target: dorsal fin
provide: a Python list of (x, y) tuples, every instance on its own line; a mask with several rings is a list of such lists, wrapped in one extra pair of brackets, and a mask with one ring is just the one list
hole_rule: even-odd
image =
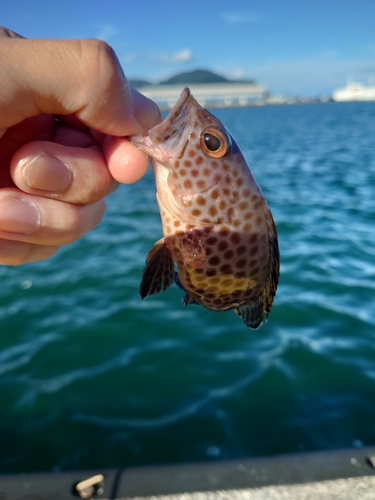
[(174, 262), (171, 254), (165, 243), (164, 238), (163, 238), (156, 242), (148, 253), (146, 259), (146, 265), (142, 273), (142, 279), (140, 287), (141, 298), (167, 290), (174, 283)]

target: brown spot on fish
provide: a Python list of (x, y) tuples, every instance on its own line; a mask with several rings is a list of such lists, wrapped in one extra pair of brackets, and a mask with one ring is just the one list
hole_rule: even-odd
[(257, 255), (259, 251), (259, 246), (255, 244), (249, 248), (249, 255), (254, 256), (252, 255)]
[(219, 231), (220, 234), (222, 235), (226, 235), (230, 233), (231, 232), (230, 228), (226, 226), (222, 226)]
[(224, 240), (221, 240), (218, 245), (218, 249), (221, 253), (222, 252), (227, 249), (229, 244), (228, 241)]
[(241, 237), (239, 233), (238, 232), (234, 232), (230, 235), (230, 239), (232, 243), (236, 245), (240, 243), (241, 241)]
[(220, 272), (223, 274), (232, 274), (232, 268), (230, 264), (225, 264), (220, 267)]
[(241, 255), (245, 253), (247, 249), (247, 247), (246, 246), (242, 244), (243, 245), (238, 246), (236, 249), (236, 253), (239, 255)]
[(219, 198), (220, 194), (218, 190), (216, 189), (214, 189), (211, 193), (211, 198), (215, 200)]
[(209, 212), (208, 210), (210, 216), (213, 217), (214, 217), (218, 214), (218, 210), (216, 206), (215, 205), (211, 205), (209, 208)]
[(236, 267), (240, 269), (245, 267), (247, 262), (248, 261), (244, 258), (243, 258), (241, 259), (240, 259), (235, 263)]
[(212, 246), (216, 244), (218, 240), (219, 239), (215, 236), (211, 236), (207, 238), (206, 242), (207, 244)]
[(228, 260), (232, 259), (232, 258), (234, 255), (234, 251), (232, 250), (228, 250), (223, 254), (225, 259)]
[(208, 259), (208, 261), (209, 265), (214, 266), (218, 265), (220, 262), (220, 258), (216, 255), (213, 256)]
[(204, 197), (200, 196), (196, 199), (197, 204), (201, 206), (205, 206), (206, 204), (206, 199)]

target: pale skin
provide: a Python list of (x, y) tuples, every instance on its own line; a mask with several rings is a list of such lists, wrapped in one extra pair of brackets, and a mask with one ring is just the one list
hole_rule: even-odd
[(147, 169), (148, 158), (124, 137), (136, 134), (144, 134), (160, 121), (160, 113), (155, 103), (131, 89), (112, 49), (106, 43), (96, 40), (33, 40), (23, 39), (10, 30), (0, 27), (0, 264), (15, 265), (47, 258), (54, 254), (60, 246), (74, 241), (97, 225), (101, 219), (105, 208), (105, 197), (116, 189), (119, 183), (131, 183), (141, 178)]

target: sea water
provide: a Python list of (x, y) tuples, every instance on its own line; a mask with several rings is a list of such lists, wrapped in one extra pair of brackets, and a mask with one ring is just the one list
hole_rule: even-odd
[(162, 236), (152, 171), (134, 185), (121, 187), (108, 198), (107, 210), (101, 225), (80, 240), (65, 247), (49, 260), (17, 267), (0, 267), (0, 473), (26, 471), (110, 467), (226, 459), (375, 444), (375, 103), (328, 103), (324, 104), (223, 109), (213, 111), (233, 133), (267, 199), (277, 224), (281, 256), (281, 277), (275, 302), (267, 322), (257, 331), (249, 330), (233, 312), (214, 313), (197, 306), (182, 307), (183, 292), (175, 285), (166, 292), (141, 300), (138, 291), (147, 250)]

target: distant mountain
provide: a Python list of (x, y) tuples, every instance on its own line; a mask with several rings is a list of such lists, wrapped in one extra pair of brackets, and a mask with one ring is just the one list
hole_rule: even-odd
[[(193, 71), (181, 73), (174, 76), (167, 80), (158, 83), (157, 85), (166, 85), (179, 84), (183, 85), (187, 84), (206, 83), (228, 83), (226, 82), (235, 83), (255, 83), (251, 80), (229, 80), (226, 78), (208, 70), (198, 69)], [(130, 84), (135, 88), (139, 88), (144, 86), (155, 85), (147, 81), (139, 79), (129, 79)]]
[(161, 84), (181, 84), (204, 83), (224, 83), (229, 81), (227, 79), (208, 70), (197, 69), (193, 71), (179, 74), (165, 81), (161, 82)]
[(136, 89), (146, 86), (153, 85), (149, 82), (144, 80), (138, 79), (130, 79), (128, 80), (131, 86)]

